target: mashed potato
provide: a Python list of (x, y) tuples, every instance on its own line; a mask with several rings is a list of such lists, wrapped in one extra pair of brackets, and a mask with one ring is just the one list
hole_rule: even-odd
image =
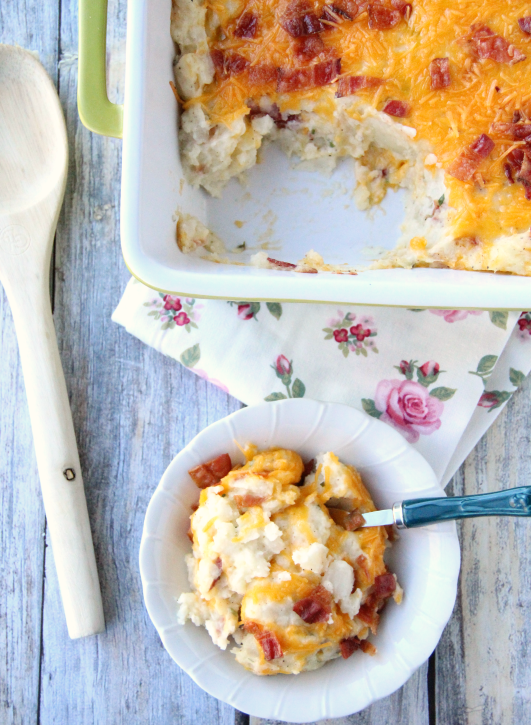
[(191, 592), (179, 596), (179, 622), (183, 624), (188, 620), (199, 626), (205, 626), (215, 644), (225, 650), (232, 640), (236, 661), (256, 674), (297, 673), (318, 668), (338, 656), (349, 657), (357, 648), (372, 655), (377, 650), (366, 640), (371, 632), (376, 633), (381, 608), (391, 595), (398, 604), (403, 595), (394, 575), (388, 571), (383, 559), (389, 536), (384, 527), (357, 529), (363, 522), (359, 515), (374, 510), (374, 505), (356, 470), (341, 463), (333, 453), (319, 454), (305, 478), (303, 462), (298, 454), (290, 450), (273, 449), (254, 454), (243, 467), (233, 469), (217, 482), (223, 470), (218, 467), (217, 477), (208, 471), (200, 478), (190, 472), (202, 490), (198, 507), (191, 517), (192, 554), (187, 557)]

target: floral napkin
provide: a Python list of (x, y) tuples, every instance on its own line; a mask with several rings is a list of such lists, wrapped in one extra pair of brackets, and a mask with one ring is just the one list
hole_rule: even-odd
[(394, 427), (427, 458), (444, 486), (531, 370), (531, 312), (408, 309), (315, 304), (205, 300), (160, 294), (132, 279), (112, 317), (136, 337), (247, 404), (301, 397), (349, 404)]

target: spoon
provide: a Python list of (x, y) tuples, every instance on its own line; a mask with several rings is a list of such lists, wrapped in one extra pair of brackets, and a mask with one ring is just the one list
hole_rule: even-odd
[(0, 44), (0, 278), (11, 306), (19, 347), (45, 509), (69, 635), (74, 639), (103, 631), (105, 627), (101, 597), (80, 464), (66, 386), (60, 360), (50, 304), (49, 275), (52, 244), (65, 190), (68, 160), (68, 150), (65, 122), (55, 88), (41, 65), (29, 52), (17, 47)]
[(450, 520), (488, 516), (516, 516), (531, 517), (531, 486), (525, 486), (490, 493), (456, 497), (424, 498), (407, 500), (393, 504), (392, 509), (382, 510), (363, 514), (364, 524), (359, 528), (375, 526), (394, 524), (399, 528), (412, 528)]

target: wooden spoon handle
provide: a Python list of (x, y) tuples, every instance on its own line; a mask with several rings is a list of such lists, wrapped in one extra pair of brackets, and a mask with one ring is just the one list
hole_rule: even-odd
[(104, 631), (105, 627), (101, 596), (79, 458), (66, 385), (59, 355), (50, 304), (48, 285), (28, 270), (27, 281), (17, 291), (10, 285), (5, 287), (11, 304), (19, 346), (47, 522), (51, 537), (53, 552), (69, 635), (73, 638), (85, 637)]

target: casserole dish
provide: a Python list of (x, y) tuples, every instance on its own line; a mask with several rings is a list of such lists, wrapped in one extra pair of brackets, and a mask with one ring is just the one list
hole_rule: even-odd
[[(332, 302), (395, 306), (500, 309), (527, 309), (531, 304), (531, 278), (506, 275), (427, 268), (372, 270), (353, 276), (322, 272), (314, 276), (247, 266), (248, 258), (265, 244), (275, 258), (295, 262), (313, 247), (329, 264), (362, 264), (370, 259), (363, 250), (374, 248), (391, 249), (397, 241), (402, 212), (400, 193), (388, 195), (381, 208), (370, 215), (357, 210), (352, 199), (353, 170), (346, 161), (329, 178), (291, 168), (288, 160), (274, 147), (268, 149), (263, 163), (250, 170), (246, 188), (231, 180), (221, 199), (213, 199), (201, 190), (192, 189), (184, 182), (178, 148), (176, 103), (168, 82), (173, 79), (174, 45), (170, 35), (171, 1), (133, 0), (129, 3), (126, 62), (125, 111), (109, 102), (106, 94), (105, 57), (106, 0), (80, 0), (79, 86), (78, 97), (81, 120), (93, 131), (124, 138), (122, 182), (121, 229), (123, 257), (132, 274), (148, 286), (174, 294), (227, 299)], [(219, 264), (181, 253), (176, 244), (175, 215), (177, 210), (196, 216), (232, 248), (246, 241), (246, 251), (230, 256), (235, 264)]]

